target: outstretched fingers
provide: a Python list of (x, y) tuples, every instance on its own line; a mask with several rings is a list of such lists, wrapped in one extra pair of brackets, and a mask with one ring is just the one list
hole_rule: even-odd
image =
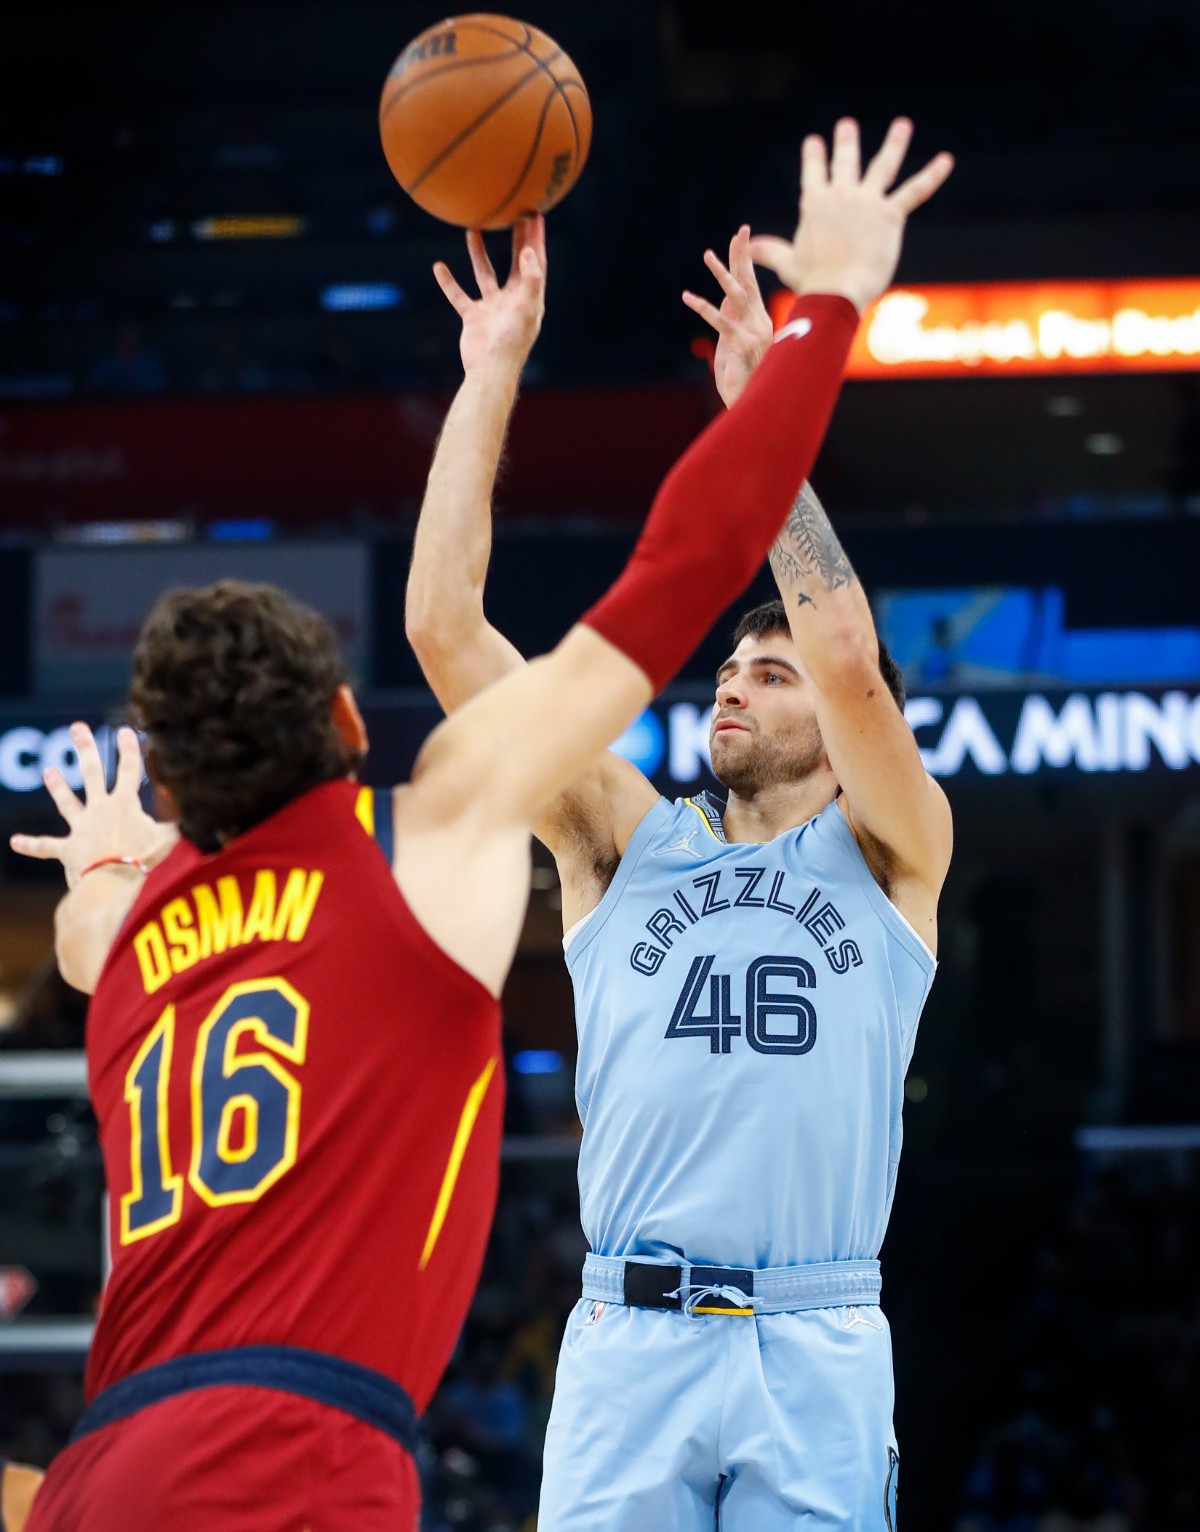
[(467, 230), (466, 241), (473, 271), (481, 296), (486, 297), (497, 291), (499, 285), (484, 240), (482, 231), (476, 228)]
[(113, 792), (126, 796), (137, 796), (140, 790), (143, 772), (142, 754), (136, 732), (128, 726), (122, 726), (117, 733), (117, 766)]
[[(749, 226), (743, 224), (730, 241), (730, 263), (727, 267), (711, 248), (704, 251), (703, 257), (705, 264), (720, 286), (725, 300), (720, 307), (687, 289), (682, 294), (684, 303), (723, 336), (733, 336), (737, 330), (737, 318), (745, 312), (748, 296), (744, 279), (744, 270), (749, 268), (751, 284), (754, 284), (753, 265), (748, 254)], [(741, 272), (735, 275), (735, 268), (741, 267)]]
[(509, 281), (537, 281), (544, 280), (546, 269), (545, 231), (544, 220), (541, 215), (531, 215), (515, 223), (513, 230), (513, 253)]
[(14, 852), (33, 859), (64, 861), (67, 837), (33, 836), (18, 833), (10, 836), (9, 845)]
[(58, 768), (47, 768), (43, 775), (44, 784), (51, 798), (62, 817), (69, 826), (74, 826), (84, 811), (84, 806), (65, 780)]
[(545, 263), (545, 218), (539, 214), (530, 214), (514, 223), (513, 234), (514, 257), (518, 256), (526, 249), (532, 249), (538, 256), (541, 263)]
[(473, 302), (455, 278), (447, 265), (439, 260), (434, 263), (432, 268), (433, 274), (440, 288), (460, 318), (465, 318), (471, 307)]
[(736, 327), (733, 321), (722, 314), (719, 308), (710, 301), (685, 289), (681, 295), (684, 303), (721, 335), (732, 335)]
[(754, 263), (782, 276), (792, 263), (794, 251), (793, 243), (778, 236), (768, 235), (752, 236), (748, 244), (748, 252)]
[(705, 264), (718, 283), (730, 304), (739, 310), (745, 306), (747, 294), (741, 279), (735, 270), (737, 235), (731, 243), (731, 254), (730, 265), (726, 266), (712, 250), (705, 250), (704, 255)]
[(750, 254), (750, 226), (743, 223), (735, 233), (730, 242), (729, 267), (731, 273), (744, 291), (744, 295), (757, 294), (758, 286), (753, 260)]
[(929, 199), (947, 179), (954, 167), (954, 157), (946, 151), (937, 155), (920, 170), (908, 178), (892, 192), (888, 199), (891, 204), (900, 208), (906, 216)]
[(808, 134), (801, 143), (801, 198), (802, 202), (806, 191), (814, 190), (828, 183), (828, 160), (825, 139), (819, 134)]
[(835, 182), (854, 184), (859, 183), (861, 164), (859, 126), (854, 118), (840, 118), (835, 125), (830, 172), (830, 179)]
[(71, 726), (71, 738), (78, 760), (83, 783), (85, 802), (92, 803), (98, 801), (107, 794), (106, 770), (92, 731), (83, 723), (76, 723)]
[(880, 192), (886, 192), (895, 180), (911, 142), (913, 127), (911, 120), (904, 117), (897, 117), (892, 122), (879, 149), (868, 164), (863, 180)]

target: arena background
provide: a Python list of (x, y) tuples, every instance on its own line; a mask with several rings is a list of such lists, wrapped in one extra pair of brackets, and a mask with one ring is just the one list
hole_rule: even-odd
[[(959, 157), (955, 176), (910, 228), (896, 287), (931, 305), (883, 334), (873, 376), (848, 380), (814, 479), (907, 675), (911, 723), (953, 802), (958, 840), (942, 908), (940, 965), (907, 1083), (906, 1144), (884, 1257), (884, 1300), (895, 1334), (902, 1524), (912, 1532), (1194, 1532), (1200, 1525), (1200, 1181), (1200, 87), (1200, 16), (1191, 4), (793, 5), (778, 17), (674, 0), (539, 3), (516, 14), (550, 32), (576, 60), (591, 91), (596, 138), (581, 181), (549, 219), (550, 295), (500, 486), (489, 613), (528, 652), (550, 646), (621, 565), (662, 471), (716, 408), (704, 329), (678, 300), (681, 287), (712, 290), (700, 258), (743, 222), (778, 233), (792, 228), (799, 139), (852, 112), (872, 144), (897, 111), (915, 119), (914, 163), (945, 147)], [(437, 714), (403, 638), (402, 598), (413, 523), (442, 410), (458, 379), (457, 324), (428, 271), (437, 256), (466, 273), (461, 235), (421, 214), (390, 180), (376, 134), (377, 93), (396, 52), (441, 13), (409, 2), (112, 4), (86, 10), (28, 6), (6, 20), (0, 91), (0, 832), (53, 827), (39, 772), (50, 760), (71, 767), (65, 724), (120, 720), (130, 641), (157, 591), (230, 573), (274, 579), (328, 611), (347, 645), (372, 732), (371, 781), (400, 778)], [(574, 1185), (573, 1030), (553, 868), (539, 852), (522, 948), (505, 997), (512, 1087), (501, 1204), (483, 1285), (426, 1432), (427, 1528), (530, 1532), (557, 1339), (583, 1256)], [(51, 920), (59, 879), (0, 853), (0, 1451), (46, 1463), (79, 1410), (82, 1352), (101, 1279), (99, 1159), (78, 1063), (84, 1008), (53, 972)], [(669, 793), (707, 781), (702, 718), (729, 620), (621, 745)]]

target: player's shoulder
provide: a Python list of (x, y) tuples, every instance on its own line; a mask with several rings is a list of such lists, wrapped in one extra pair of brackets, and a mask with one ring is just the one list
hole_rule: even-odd
[(690, 850), (693, 856), (706, 857), (729, 845), (724, 828), (724, 803), (712, 793), (701, 791), (669, 798), (659, 794), (645, 813), (638, 827), (639, 833), (649, 838), (670, 841), (674, 848)]

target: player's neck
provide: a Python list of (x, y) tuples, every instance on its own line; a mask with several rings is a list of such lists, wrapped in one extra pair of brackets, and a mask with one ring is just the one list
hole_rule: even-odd
[(826, 769), (817, 771), (801, 781), (774, 784), (744, 796), (730, 789), (723, 820), (727, 841), (742, 843), (764, 843), (789, 830), (804, 824), (832, 802), (837, 790), (833, 774)]

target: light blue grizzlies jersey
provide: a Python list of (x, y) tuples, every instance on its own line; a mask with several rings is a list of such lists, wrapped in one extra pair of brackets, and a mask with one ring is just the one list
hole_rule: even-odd
[(602, 902), (564, 940), (575, 997), (579, 1047), (575, 1094), (584, 1131), (579, 1164), (581, 1219), (593, 1252), (753, 1268), (878, 1257), (890, 1213), (901, 1146), (903, 1083), (936, 964), (928, 949), (875, 882), (836, 801), (808, 822), (764, 844), (727, 844), (716, 805), (703, 793), (695, 799), (660, 800), (638, 825)]

